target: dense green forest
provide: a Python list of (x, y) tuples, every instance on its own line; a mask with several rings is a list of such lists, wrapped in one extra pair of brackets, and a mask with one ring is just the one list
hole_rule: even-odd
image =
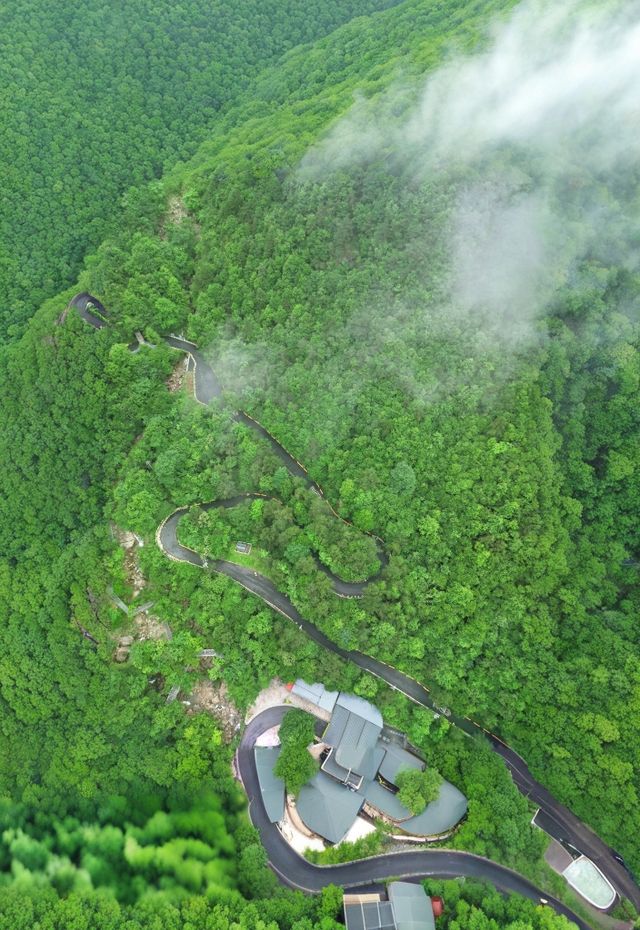
[[(315, 902), (298, 894), (283, 893), (273, 898), (262, 898), (251, 903), (240, 899), (214, 905), (204, 897), (191, 896), (180, 903), (170, 903), (162, 900), (144, 901), (134, 905), (122, 905), (111, 898), (94, 893), (81, 895), (76, 893), (62, 899), (47, 889), (38, 894), (25, 893), (15, 888), (0, 897), (0, 927), (4, 930), (29, 930), (36, 925), (44, 930), (60, 930), (72, 927), (76, 930), (150, 930), (189, 930), (194, 927), (204, 930), (339, 930), (344, 925), (335, 919), (340, 910), (341, 892), (329, 885)], [(551, 910), (515, 896), (506, 899), (480, 883), (427, 882), (428, 893), (445, 895), (448, 903), (446, 911), (437, 921), (437, 930), (524, 930), (567, 930), (571, 925), (565, 918), (556, 916)]]
[[(175, 685), (187, 699), (204, 679), (243, 711), (273, 676), (319, 680), (370, 699), (425, 752), (428, 762), (469, 797), (469, 817), (448, 844), (492, 857), (544, 882), (543, 835), (530, 827), (531, 810), (495, 754), (317, 646), (229, 579), (167, 560), (154, 543), (157, 526), (175, 507), (190, 506), (180, 539), (208, 557), (230, 557), (237, 538), (253, 542), (252, 559), (308, 618), (342, 646), (368, 652), (429, 684), (439, 701), (497, 731), (524, 756), (537, 778), (638, 867), (640, 668), (636, 627), (640, 510), (638, 421), (640, 277), (627, 255), (637, 217), (638, 174), (629, 165), (611, 174), (568, 149), (560, 173), (549, 185), (543, 158), (520, 145), (500, 144), (476, 158), (429, 161), (418, 137), (397, 150), (427, 70), (484, 42), (485, 27), (512, 2), (326, 4), (316, 17), (235, 8), (225, 31), (199, 9), (149, 10), (158, 28), (146, 35), (142, 13), (129, 30), (125, 11), (85, 8), (88, 56), (77, 42), (60, 78), (40, 60), (57, 95), (34, 119), (59, 130), (60, 175), (36, 159), (8, 189), (34, 224), (3, 224), (0, 250), (8, 323), (21, 323), (41, 304), (19, 339), (0, 350), (0, 620), (0, 793), (0, 926), (254, 927), (332, 930), (340, 903), (331, 889), (317, 902), (277, 889), (230, 774), (231, 737), (219, 719), (165, 699)], [(450, 234), (471, 200), (477, 214), (497, 199), (502, 213), (544, 187), (546, 208), (570, 230), (554, 258), (552, 294), (516, 339), (510, 321), (468, 306), (456, 281)], [(438, 929), (560, 926), (549, 910), (452, 882)], [(162, 334), (182, 331), (204, 348), (226, 391), (219, 404), (207, 410), (194, 401), (182, 357), (162, 344)], [(259, 420), (305, 465), (349, 526), (281, 466), (267, 444), (228, 414), (241, 407)], [(346, 579), (370, 578), (378, 568), (371, 532), (382, 536), (390, 562), (360, 600), (338, 599), (313, 556)], [(363, 157), (335, 157), (337, 140), (357, 150), (358, 116), (334, 123), (353, 106), (388, 128)], [(100, 296), (113, 323), (97, 333), (64, 307), (81, 287)], [(143, 635), (138, 620), (114, 606), (114, 595), (133, 607), (152, 600), (155, 622), (169, 626), (173, 637)], [(71, 136), (64, 122), (80, 73), (96, 84)], [(109, 90), (120, 79), (112, 49), (124, 41), (133, 83), (126, 104)], [(120, 536), (125, 529), (145, 540), (134, 557), (146, 585), (136, 588)], [(227, 510), (201, 511), (199, 503), (251, 492), (268, 495)], [(32, 26), (66, 43), (68, 36), (52, 10)], [(194, 152), (193, 158), (116, 203), (118, 194)], [(602, 248), (588, 223), (596, 213), (616, 247)], [(113, 662), (119, 635), (135, 637), (126, 663)], [(174, 97), (176, 41), (184, 56), (182, 94)], [(330, 31), (336, 31), (256, 71), (287, 48)], [(153, 344), (133, 353), (127, 347), (136, 328)], [(71, 288), (85, 251), (103, 240)], [(59, 177), (78, 188), (52, 199)], [(218, 653), (208, 667), (197, 658), (203, 647)], [(20, 171), (20, 144), (5, 157)], [(329, 165), (321, 144), (331, 123)]]
[[(469, 317), (448, 318), (446, 225), (455, 197), (469, 185), (472, 171), (518, 170), (520, 186), (534, 185), (539, 167), (520, 153), (501, 152), (474, 169), (455, 165), (416, 183), (410, 160), (392, 163), (384, 150), (376, 159), (310, 180), (290, 168), (298, 143), (271, 137), (262, 150), (252, 145), (250, 165), (241, 164), (246, 128), (215, 148), (211, 164), (185, 180), (185, 198), (198, 214), (188, 333), (211, 349), (211, 358), (235, 405), (242, 403), (306, 463), (341, 513), (363, 530), (380, 532), (392, 556), (389, 568), (361, 603), (338, 602), (311, 559), (303, 535), (290, 536), (299, 514), (273, 514), (266, 504), (255, 537), (261, 549), (279, 556), (273, 574), (305, 614), (342, 645), (366, 649), (435, 686), (443, 701), (478, 716), (513, 742), (548, 785), (605, 835), (632, 848), (637, 814), (637, 715), (629, 712), (639, 675), (635, 639), (637, 525), (637, 276), (597, 255), (576, 260), (566, 283), (557, 289), (547, 317), (536, 322), (541, 338), (513, 349), (491, 330), (480, 345)], [(205, 417), (210, 429), (188, 428), (183, 417), (147, 432), (131, 454), (116, 496), (118, 520), (148, 534), (172, 504), (186, 504), (254, 489), (296, 498), (288, 476), (269, 465), (269, 452), (239, 427), (194, 411), (195, 423)], [(87, 280), (126, 312), (131, 284), (106, 249), (94, 262)], [(568, 168), (581, 182), (553, 192), (555, 209), (575, 215), (594, 188), (604, 196), (603, 183), (577, 164)], [(247, 660), (264, 669), (266, 643), (224, 665), (229, 682), (247, 683)], [(628, 179), (605, 190), (620, 223), (625, 218)], [(207, 578), (198, 593), (225, 588), (227, 583)], [(139, 308), (128, 325), (153, 323)], [(205, 547), (224, 538), (216, 524)], [(216, 513), (234, 535), (234, 518)], [(213, 637), (233, 649), (223, 629)], [(284, 675), (288, 651), (274, 667)], [(164, 327), (175, 326), (179, 315), (164, 318)], [(213, 469), (210, 450), (223, 453)]]
[(93, 0), (71, 6), (44, 4), (39, 0), (18, 0), (0, 10), (0, 80), (3, 87), (3, 129), (0, 157), (3, 196), (0, 208), (0, 332), (16, 334), (41, 302), (75, 280), (86, 252), (101, 243), (118, 214), (120, 198), (130, 187), (161, 176), (163, 169), (192, 154), (225, 108), (266, 64), (300, 43), (309, 42), (354, 18), (393, 5), (394, 0), (337, 0), (328, 3), (272, 2), (206, 2), (192, 0), (178, 5), (161, 0), (145, 0), (134, 5)]

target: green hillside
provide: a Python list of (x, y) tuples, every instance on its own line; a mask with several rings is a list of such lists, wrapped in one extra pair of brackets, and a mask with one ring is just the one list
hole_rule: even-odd
[(136, 4), (89, 2), (74, 5), (44, 4), (37, 0), (20, 0), (0, 10), (0, 82), (3, 88), (3, 127), (0, 156), (3, 195), (0, 207), (0, 331), (16, 334), (40, 303), (74, 281), (86, 253), (101, 242), (119, 213), (121, 196), (128, 188), (160, 176), (165, 168), (192, 154), (230, 102), (237, 98), (263, 66), (294, 46), (318, 38), (353, 18), (392, 6), (394, 0), (333, 0), (329, 3), (265, 2), (206, 3), (192, 0), (178, 5), (161, 0), (145, 0)]
[[(317, 679), (375, 701), (470, 798), (469, 818), (449, 843), (506, 863), (538, 881), (548, 881), (529, 807), (497, 757), (321, 648), (228, 578), (167, 560), (154, 543), (157, 526), (177, 507), (190, 506), (181, 541), (209, 557), (227, 557), (236, 539), (251, 539), (255, 561), (308, 619), (342, 647), (369, 653), (429, 685), (438, 702), (482, 722), (522, 754), (536, 778), (639, 869), (637, 576), (640, 516), (638, 419), (640, 278), (632, 260), (638, 200), (634, 165), (601, 166), (569, 146), (558, 152), (502, 139), (470, 157), (432, 152), (414, 128), (426, 72), (487, 47), (487, 25), (506, 15), (513, 3), (406, 1), (286, 53), (252, 80), (228, 81), (230, 106), (167, 154), (193, 157), (107, 211), (110, 234), (87, 260), (77, 284), (43, 303), (16, 342), (0, 351), (0, 391), (4, 427), (0, 439), (0, 728), (7, 751), (0, 756), (0, 926), (19, 927), (20, 902), (30, 895), (29, 926), (49, 911), (49, 926), (128, 926), (189, 927), (333, 930), (338, 907), (331, 891), (316, 903), (276, 889), (229, 772), (233, 742), (220, 719), (165, 701), (172, 685), (188, 696), (204, 677), (244, 710), (272, 677)], [(486, 230), (504, 224), (500, 247), (509, 261), (533, 210), (548, 244), (521, 294), (492, 277)], [(453, 907), (437, 929), (560, 921), (479, 891), (448, 891)], [(184, 375), (181, 358), (161, 341), (171, 331), (194, 339), (209, 358), (226, 391), (218, 407), (205, 409), (167, 379)], [(228, 416), (239, 407), (261, 422), (306, 468), (349, 528), (286, 471), (265, 442)], [(390, 562), (361, 600), (338, 599), (312, 556), (349, 581), (371, 576), (377, 565), (370, 533), (382, 537)], [(153, 600), (153, 616), (174, 638), (144, 639), (114, 602), (114, 594), (135, 606)], [(113, 323), (97, 332), (64, 307), (79, 289), (98, 295)], [(69, 268), (39, 293), (73, 280), (82, 255), (106, 230), (98, 223), (74, 249), (61, 231), (55, 242)], [(277, 498), (204, 514), (197, 504), (255, 491)], [(145, 540), (136, 557), (147, 586), (133, 590), (130, 560), (118, 542), (125, 530)], [(283, 30), (264, 52), (272, 57), (304, 35)], [(150, 177), (145, 159), (131, 156), (126, 184)], [(114, 662), (118, 636), (137, 635), (126, 662)], [(203, 647), (221, 653), (206, 670), (197, 657)], [(126, 348), (136, 329), (155, 347)], [(203, 805), (218, 816), (194, 829)], [(316, 19), (316, 36), (337, 25), (337, 21)], [(33, 249), (46, 265), (54, 253)]]

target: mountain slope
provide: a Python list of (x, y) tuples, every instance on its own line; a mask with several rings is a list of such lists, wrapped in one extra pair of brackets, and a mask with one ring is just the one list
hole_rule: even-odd
[(350, 19), (388, 7), (394, 0), (335, 0), (329, 3), (271, 2), (205, 3), (195, 0), (178, 5), (156, 0), (131, 5), (90, 2), (65, 7), (43, 4), (38, 0), (19, 0), (0, 11), (0, 82), (3, 88), (3, 130), (0, 154), (3, 197), (0, 207), (0, 328), (16, 333), (39, 303), (75, 279), (85, 254), (103, 239), (117, 213), (120, 196), (130, 187), (160, 176), (164, 168), (191, 154), (224, 109), (265, 65), (296, 45), (324, 35)]
[[(324, 654), (230, 582), (167, 562), (152, 543), (157, 525), (174, 508), (251, 490), (277, 494), (285, 509), (254, 508), (226, 526), (229, 540), (241, 525), (273, 560), (275, 577), (303, 613), (342, 645), (369, 651), (431, 685), (440, 700), (500, 731), (524, 755), (538, 778), (635, 862), (638, 807), (637, 648), (633, 627), (639, 498), (637, 485), (638, 279), (614, 257), (576, 255), (560, 274), (552, 302), (534, 324), (538, 337), (514, 346), (501, 326), (467, 313), (452, 286), (451, 223), (469, 191), (505, 175), (514, 181), (504, 194), (509, 204), (538, 183), (539, 163), (515, 147), (492, 152), (482, 164), (429, 163), (420, 147), (398, 154), (394, 133), (419, 96), (417, 76), (455, 45), (472, 48), (489, 14), (510, 4), (425, 5), (413, 0), (363, 22), (353, 23), (263, 73), (188, 164), (131, 197), (118, 229), (89, 261), (79, 286), (99, 295), (116, 322), (96, 334), (73, 315), (54, 325), (72, 291), (44, 305), (19, 343), (3, 354), (0, 393), (6, 418), (0, 512), (3, 565), (3, 733), (21, 752), (4, 758), (3, 787), (31, 802), (49, 804), (60, 795), (87, 797), (87, 808), (112, 792), (126, 795), (137, 780), (163, 791), (181, 754), (190, 753), (188, 726), (145, 683), (157, 673), (190, 689), (199, 648), (214, 646), (225, 658), (214, 670), (242, 706), (273, 676), (307, 675), (370, 697), (476, 792), (474, 811), (460, 841), (533, 869), (527, 809), (502, 785), (489, 802), (500, 775), (401, 701)], [(184, 331), (207, 351), (234, 408), (242, 405), (286, 445), (356, 528), (381, 534), (392, 558), (383, 578), (361, 602), (337, 600), (310, 555), (326, 530), (323, 519), (262, 444), (231, 423), (225, 409), (208, 414), (162, 384), (177, 359), (163, 347), (131, 354), (125, 347), (137, 327), (156, 345), (164, 332)], [(105, 596), (110, 584), (129, 598), (121, 553), (106, 531), (110, 520), (146, 538), (140, 557), (160, 618), (174, 626), (174, 644), (139, 643), (127, 668), (113, 669), (110, 633), (121, 623)], [(357, 149), (357, 132), (340, 136), (355, 90), (386, 114), (388, 133), (364, 158), (342, 159), (338, 168), (304, 156), (329, 128)], [(623, 225), (634, 179), (620, 175), (618, 187), (571, 162), (566, 188), (554, 189), (552, 206), (579, 219), (596, 188)], [(329, 567), (351, 562), (348, 538), (330, 539)], [(120, 760), (110, 749), (121, 718), (129, 721)], [(149, 729), (153, 766), (136, 757)], [(67, 757), (75, 736), (92, 762)], [(78, 631), (78, 622), (101, 642), (95, 654)], [(19, 742), (26, 714), (34, 741)], [(204, 733), (197, 753), (205, 761), (210, 747)], [(90, 681), (101, 699), (86, 702)]]

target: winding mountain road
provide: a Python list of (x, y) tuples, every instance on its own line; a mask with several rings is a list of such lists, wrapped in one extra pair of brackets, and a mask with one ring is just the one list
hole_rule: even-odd
[[(252, 818), (259, 829), (273, 867), (283, 880), (296, 875), (302, 877), (298, 887), (316, 891), (331, 881), (348, 886), (370, 884), (390, 875), (470, 875), (490, 881), (503, 890), (514, 891), (535, 899), (542, 893), (518, 874), (494, 863), (465, 853), (438, 851), (392, 854), (345, 865), (320, 868), (300, 859), (260, 811), (261, 801), (256, 802), (255, 768), (249, 758), (249, 750), (261, 726), (270, 718), (261, 715), (251, 722), (244, 734), (238, 757), (243, 781), (249, 795)], [(158, 545), (169, 558), (225, 574), (290, 620), (319, 645), (378, 677), (419, 705), (440, 712), (427, 687), (389, 665), (356, 650), (344, 650), (302, 616), (291, 602), (268, 578), (245, 567), (223, 560), (207, 562), (196, 552), (182, 545), (178, 539), (179, 524), (187, 509), (178, 508), (163, 521), (156, 534)], [(531, 774), (524, 760), (501, 739), (468, 717), (460, 717), (447, 713), (448, 720), (470, 736), (484, 738), (504, 760), (518, 789), (543, 810), (548, 829), (556, 838), (570, 843), (597, 865), (619, 893), (640, 909), (640, 888), (609, 846), (567, 808), (558, 802)], [(165, 339), (170, 347), (188, 353), (194, 373), (194, 395), (201, 404), (208, 405), (222, 394), (222, 388), (211, 367), (195, 344), (176, 336), (170, 336)], [(286, 451), (266, 429), (246, 413), (235, 412), (233, 419), (246, 425), (264, 438), (291, 474), (304, 480), (309, 488), (324, 498), (322, 488), (310, 478), (302, 465)], [(71, 299), (68, 309), (74, 307), (84, 321), (98, 330), (107, 325), (107, 312), (102, 303), (86, 291)], [(344, 582), (325, 568), (338, 595), (358, 598), (375, 578), (355, 583)], [(243, 495), (238, 498), (206, 503), (205, 507), (231, 506), (255, 495)], [(559, 902), (553, 900), (553, 907), (583, 927), (588, 927)], [(375, 536), (381, 570), (387, 563), (381, 541)], [(333, 513), (342, 519), (329, 504)]]
[[(194, 374), (194, 394), (197, 401), (206, 407), (222, 395), (222, 387), (215, 374), (195, 344), (176, 336), (168, 336), (165, 342), (173, 348), (186, 352), (190, 358)], [(264, 439), (291, 475), (304, 481), (308, 488), (324, 501), (334, 515), (345, 523), (350, 523), (340, 516), (328, 502), (320, 486), (310, 478), (305, 468), (257, 421), (241, 410), (231, 414), (231, 419), (250, 428)], [(189, 508), (180, 508), (170, 515), (158, 531), (157, 538), (159, 546), (173, 559), (205, 567), (205, 561), (198, 554), (179, 543), (177, 537), (178, 525)], [(368, 534), (375, 540), (379, 570), (364, 581), (347, 582), (334, 573), (314, 554), (316, 565), (331, 581), (334, 591), (338, 596), (348, 598), (361, 597), (366, 589), (381, 573), (388, 561), (381, 538)], [(202, 509), (234, 506), (246, 499), (261, 497), (276, 500), (278, 499), (256, 493), (250, 493), (225, 501), (213, 501), (201, 505)], [(217, 559), (206, 566), (238, 579), (233, 572), (234, 563)]]

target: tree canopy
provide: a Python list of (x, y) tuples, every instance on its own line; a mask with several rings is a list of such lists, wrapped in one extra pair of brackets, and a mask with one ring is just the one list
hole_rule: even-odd
[(399, 799), (413, 815), (421, 814), (428, 804), (438, 798), (443, 781), (442, 777), (437, 770), (431, 767), (427, 767), (422, 771), (415, 769), (407, 769), (399, 773), (397, 777), (398, 795)]
[[(515, 346), (505, 326), (465, 307), (453, 268), (452, 223), (475, 191), (475, 205), (497, 185), (511, 210), (540, 182), (541, 161), (516, 145), (497, 147), (480, 163), (429, 163), (418, 148), (398, 154), (391, 130), (362, 157), (315, 162), (321, 138), (339, 139), (347, 109), (379, 105), (395, 129), (414, 103), (422, 77), (452, 49), (471, 51), (509, 1), (363, 3), (220, 7), (218, 19), (189, 4), (144, 6), (130, 30), (130, 13), (88, 3), (77, 13), (20, 3), (3, 11), (4, 35), (26, 41), (2, 59), (13, 92), (6, 121), (7, 220), (0, 227), (0, 303), (16, 340), (0, 349), (0, 698), (2, 833), (0, 852), (0, 918), (6, 926), (249, 927), (332, 930), (337, 911), (332, 894), (316, 903), (278, 889), (230, 775), (234, 736), (224, 736), (220, 705), (233, 703), (241, 715), (271, 678), (307, 678), (376, 701), (388, 723), (400, 727), (469, 799), (469, 814), (449, 844), (498, 859), (544, 882), (543, 837), (530, 826), (531, 809), (497, 756), (321, 647), (229, 578), (167, 559), (154, 543), (159, 524), (178, 507), (188, 508), (181, 542), (212, 558), (232, 558), (235, 540), (251, 540), (255, 562), (306, 617), (342, 648), (364, 651), (427, 684), (438, 703), (475, 718), (513, 745), (544, 785), (640, 868), (638, 584), (640, 509), (638, 429), (640, 279), (624, 248), (634, 241), (638, 182), (632, 165), (611, 180), (568, 152), (548, 203), (585, 248), (551, 277), (554, 296), (532, 323), (533, 338)], [(441, 927), (542, 929), (563, 924), (545, 909), (451, 886), (452, 905)], [(314, 773), (312, 717), (290, 713), (282, 725), (279, 770), (294, 793)], [(180, 332), (199, 343), (224, 386), (221, 400), (206, 409), (192, 398), (193, 373), (162, 338)], [(230, 415), (241, 408), (255, 418), (288, 449), (325, 491), (325, 501), (286, 470), (266, 440)], [(383, 539), (388, 563), (361, 599), (338, 598), (322, 566), (351, 580), (369, 577), (379, 568), (372, 532)], [(95, 331), (65, 307), (76, 290), (95, 292), (110, 312), (110, 325)], [(205, 714), (195, 698), (203, 683), (227, 695)], [(203, 510), (202, 503), (258, 493), (234, 507)], [(592, 216), (607, 217), (607, 248), (600, 248)], [(38, 145), (27, 145), (28, 124), (39, 127)], [(430, 795), (422, 783), (410, 791), (412, 802)], [(148, 344), (128, 349), (136, 330)], [(28, 91), (35, 80), (49, 106)]]
[[(264, 2), (202, 3), (192, 0), (177, 5), (166, 0), (141, 0), (133, 7), (90, 0), (70, 9), (33, 0), (17, 0), (0, 11), (0, 81), (8, 91), (3, 106), (3, 131), (0, 158), (4, 194), (0, 208), (0, 332), (17, 334), (40, 303), (75, 281), (87, 251), (95, 249), (111, 229), (121, 209), (121, 199), (131, 187), (156, 179), (179, 159), (191, 156), (225, 109), (262, 69), (294, 46), (317, 39), (353, 18), (393, 5), (394, 0), (353, 0)], [(132, 192), (125, 199), (125, 208), (137, 210), (137, 197)]]
[(281, 750), (274, 770), (275, 774), (284, 780), (287, 791), (296, 796), (304, 784), (310, 780), (318, 769), (318, 764), (309, 752), (309, 748), (314, 739), (314, 718), (302, 710), (289, 710), (285, 716), (279, 729), (279, 735)]

